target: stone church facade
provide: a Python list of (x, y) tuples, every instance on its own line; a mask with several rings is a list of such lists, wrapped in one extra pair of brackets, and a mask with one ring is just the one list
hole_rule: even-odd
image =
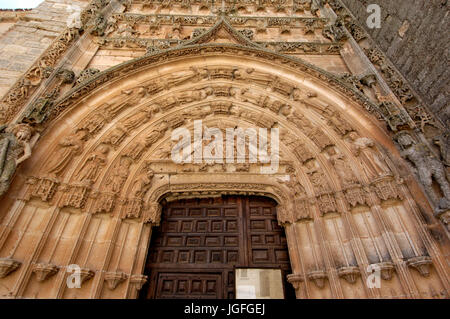
[[(0, 12), (0, 153), (0, 298), (138, 298), (143, 287), (153, 284), (147, 267), (154, 230), (165, 233), (165, 215), (176, 205), (231, 196), (240, 202), (252, 197), (271, 199), (276, 205), (276, 221), (284, 233), (290, 270), (284, 280), (295, 289), (296, 298), (449, 298), (449, 237), (450, 199), (448, 145), (448, 128), (427, 106), (340, 0), (81, 0), (48, 0), (32, 11)], [(225, 132), (226, 128), (278, 128), (280, 133), (280, 168), (275, 174), (261, 174), (259, 163), (175, 163), (171, 158), (173, 130), (183, 127), (193, 132), (195, 120)], [(227, 242), (226, 234), (204, 255), (187, 251), (184, 263), (232, 262), (231, 253), (219, 251)], [(70, 288), (67, 284), (71, 264), (80, 266), (81, 288)], [(380, 270), (381, 285), (375, 288), (367, 284), (373, 267)], [(232, 279), (218, 276), (215, 283), (232, 286)], [(216, 230), (212, 227), (198, 242), (207, 247), (207, 237)], [(220, 219), (211, 219), (211, 225), (222, 225)], [(256, 259), (266, 256), (261, 248)], [(175, 256), (181, 264), (182, 250)], [(192, 218), (193, 226), (200, 220)]]

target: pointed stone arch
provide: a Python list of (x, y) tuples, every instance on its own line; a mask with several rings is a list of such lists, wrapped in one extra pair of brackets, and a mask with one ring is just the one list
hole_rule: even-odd
[[(51, 297), (135, 297), (139, 286), (143, 282), (142, 271), (152, 226), (159, 223), (162, 199), (229, 194), (257, 194), (271, 197), (279, 203), (278, 220), (286, 228), (294, 274), (291, 278), (299, 297), (310, 297), (313, 282), (319, 289), (326, 277), (331, 297), (349, 297), (347, 284), (359, 283), (366, 297), (379, 297), (381, 293), (365, 287), (366, 265), (377, 264), (384, 266), (386, 278), (390, 279), (394, 268), (408, 296), (417, 296), (416, 282), (410, 268), (415, 268), (423, 275), (427, 275), (432, 261), (435, 267), (434, 280), (447, 290), (449, 283), (444, 259), (437, 251), (436, 244), (420, 223), (420, 211), (400, 175), (402, 161), (386, 130), (382, 112), (360, 93), (330, 74), (297, 59), (284, 56), (253, 46), (207, 43), (217, 30), (231, 31), (225, 20), (221, 20), (212, 30), (199, 38), (203, 44), (196, 43), (139, 58), (95, 75), (86, 82), (74, 88), (57, 102), (45, 122), (36, 124), (41, 130), (42, 136), (33, 158), (22, 167), (14, 183), (18, 185), (27, 179), (27, 186), (16, 199), (7, 201), (11, 208), (6, 217), (8, 225), (21, 224), (28, 232), (25, 215), (41, 214), (47, 230), (37, 239), (33, 256), (13, 255), (27, 240), (14, 242), (10, 227), (2, 229), (0, 236), (5, 277), (15, 296), (29, 296), (36, 285), (30, 279), (33, 273), (51, 281)], [(273, 176), (262, 176), (251, 166), (240, 172), (231, 164), (217, 171), (201, 171), (193, 164), (186, 171), (163, 158), (151, 158), (159, 148), (170, 141), (170, 131), (181, 126), (192, 127), (193, 120), (203, 118), (206, 125), (232, 124), (270, 128), (276, 126), (284, 130), (280, 174)], [(375, 263), (368, 259), (353, 216), (362, 212), (376, 220), (375, 225), (386, 238), (379, 242), (390, 258), (379, 254)], [(55, 267), (67, 267), (70, 263), (82, 263), (86, 288), (76, 293), (63, 286), (67, 275), (62, 271), (55, 273)], [(413, 230), (411, 244), (400, 242), (391, 234), (390, 215), (400, 219), (408, 215), (408, 222)], [(303, 262), (300, 257), (309, 248), (302, 245), (300, 233), (308, 232), (324, 243), (316, 244), (323, 257)], [(70, 256), (53, 258), (68, 223), (81, 223), (80, 231), (73, 229)], [(130, 247), (132, 263), (124, 263), (123, 247)], [(330, 251), (339, 243), (342, 255), (335, 257)], [(367, 176), (370, 163), (379, 165), (372, 172), (378, 176)], [(415, 251), (411, 256), (403, 255), (408, 249)], [(358, 141), (359, 155), (352, 151)], [(58, 239), (52, 246), (51, 237)], [(158, 165), (167, 169), (157, 171)], [(236, 39), (246, 40), (237, 34)]]

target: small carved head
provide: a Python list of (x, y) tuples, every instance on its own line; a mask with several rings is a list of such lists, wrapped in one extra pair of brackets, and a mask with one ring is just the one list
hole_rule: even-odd
[(24, 142), (28, 142), (31, 138), (33, 131), (31, 127), (25, 124), (17, 124), (12, 130), (12, 131), (18, 140)]

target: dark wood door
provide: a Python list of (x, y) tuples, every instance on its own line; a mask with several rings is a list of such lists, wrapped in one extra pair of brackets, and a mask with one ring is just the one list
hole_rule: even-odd
[[(161, 227), (154, 228), (145, 272), (150, 280), (143, 288), (140, 298), (193, 299), (234, 299), (235, 295), (234, 271), (236, 267), (251, 268), (281, 268), (284, 279), (290, 270), (286, 239), (282, 228), (278, 226), (276, 215), (276, 202), (268, 198), (227, 196), (221, 198), (186, 200), (170, 203), (164, 206)], [(285, 284), (287, 297), (294, 295)]]

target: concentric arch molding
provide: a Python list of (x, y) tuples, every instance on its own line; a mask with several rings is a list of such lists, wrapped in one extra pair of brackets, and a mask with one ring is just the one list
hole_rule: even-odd
[(292, 68), (293, 71), (303, 73), (322, 82), (326, 82), (327, 87), (335, 90), (360, 105), (364, 107), (364, 109), (378, 118), (384, 119), (377, 105), (371, 102), (368, 98), (334, 75), (308, 63), (298, 58), (293, 57), (273, 52), (262, 48), (250, 47), (234, 44), (221, 44), (209, 43), (184, 46), (165, 50), (128, 61), (99, 73), (83, 83), (66, 93), (63, 97), (56, 101), (47, 119), (47, 123), (53, 120), (76, 103), (107, 84), (122, 79), (129, 77), (134, 73), (145, 70), (148, 67), (154, 67), (166, 63), (198, 56), (219, 56), (223, 54), (228, 54), (234, 56), (246, 56), (250, 58), (274, 62), (283, 66)]

